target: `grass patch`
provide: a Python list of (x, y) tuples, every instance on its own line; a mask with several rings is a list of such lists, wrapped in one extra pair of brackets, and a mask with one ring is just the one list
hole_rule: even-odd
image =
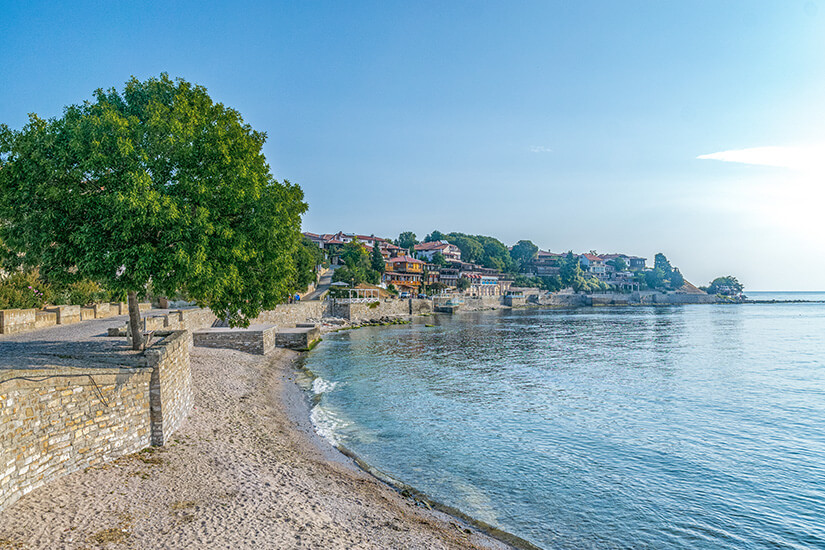
[(197, 501), (176, 501), (170, 505), (170, 509), (174, 511), (183, 510), (193, 508), (197, 505)]
[(116, 543), (121, 543), (127, 541), (131, 535), (126, 530), (119, 528), (109, 528), (97, 532), (90, 537), (92, 541), (98, 544)]

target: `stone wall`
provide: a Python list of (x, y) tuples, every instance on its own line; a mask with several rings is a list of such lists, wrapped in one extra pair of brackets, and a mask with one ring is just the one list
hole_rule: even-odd
[(463, 302), (459, 309), (463, 311), (485, 310), (492, 309), (498, 309), (504, 307), (504, 299), (500, 296), (462, 296)]
[(35, 329), (46, 328), (57, 324), (57, 314), (53, 312), (39, 311), (36, 312)]
[(703, 293), (663, 293), (650, 291), (632, 292), (633, 300), (641, 304), (666, 305), (695, 304), (705, 304), (714, 303), (718, 300), (714, 296)]
[(319, 328), (315, 327), (298, 327), (294, 328), (288, 328), (279, 330), (276, 335), (276, 346), (297, 350), (306, 350), (313, 346), (321, 337)]
[(44, 309), (45, 311), (57, 313), (57, 324), (63, 325), (75, 323), (81, 320), (80, 306), (74, 305), (64, 305), (60, 306), (52, 306)]
[(145, 366), (152, 369), (150, 394), (149, 392), (151, 424), (151, 444), (163, 446), (171, 434), (175, 432), (191, 410), (193, 403), (192, 381), (189, 356), (190, 332), (183, 330), (169, 332), (163, 339), (145, 351)]
[(253, 322), (263, 324), (270, 324), (282, 327), (294, 327), (296, 324), (305, 322), (309, 319), (320, 319), (327, 313), (330, 307), (330, 302), (324, 301), (303, 301), (290, 304), (284, 304), (276, 306), (275, 309), (262, 312)]
[(263, 355), (269, 353), (276, 345), (276, 337), (277, 327), (270, 325), (251, 325), (248, 329), (236, 328), (214, 328), (210, 327), (197, 330), (193, 332), (193, 345), (201, 347), (233, 349), (253, 354)]
[(150, 444), (163, 445), (191, 411), (193, 397), (189, 359), (188, 331), (171, 331), (146, 351), (141, 367), (107, 367), (31, 369), (0, 369), (0, 510), (37, 487), (71, 472), (141, 450)]
[[(71, 472), (140, 450), (150, 443), (149, 391), (151, 372), (147, 369), (104, 368), (98, 369), (61, 368), (61, 369), (0, 371), (0, 510), (37, 487)], [(28, 380), (18, 379), (24, 375)]]
[(393, 317), (424, 314), (433, 312), (433, 303), (429, 300), (419, 299), (399, 300), (395, 299), (386, 301), (374, 302), (379, 305), (372, 307), (370, 303), (338, 304), (334, 305), (333, 315), (348, 319), (353, 322), (379, 318), (384, 317)]
[(25, 331), (34, 330), (36, 323), (36, 309), (10, 309), (6, 310), (0, 310), (0, 334), (12, 334)]
[(538, 304), (546, 306), (558, 306), (573, 307), (591, 305), (591, 302), (586, 295), (582, 294), (566, 293), (557, 293), (553, 294), (547, 294), (539, 298)]

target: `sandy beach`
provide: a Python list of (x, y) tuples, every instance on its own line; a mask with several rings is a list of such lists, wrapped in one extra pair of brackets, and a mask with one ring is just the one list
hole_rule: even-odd
[(189, 548), (442, 549), (457, 548), (502, 549), (508, 546), (447, 515), (416, 504), (364, 472), (315, 434), (309, 422), (305, 398), (294, 382), (297, 353), (280, 349), (266, 358), (229, 350), (192, 348), (195, 409), (169, 445), (147, 450), (86, 471), (74, 473), (31, 493), (0, 514), (0, 548), (50, 549), (115, 548)]

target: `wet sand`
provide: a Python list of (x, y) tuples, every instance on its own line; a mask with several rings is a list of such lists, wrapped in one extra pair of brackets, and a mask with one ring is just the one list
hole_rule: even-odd
[(445, 549), (459, 548), (500, 549), (509, 547), (450, 516), (420, 506), (369, 475), (315, 434), (309, 421), (306, 399), (294, 382), (297, 353), (281, 349), (266, 358), (229, 350), (193, 348), (192, 357), (195, 409), (168, 446), (150, 449), (95, 468), (73, 474), (32, 492), (0, 514), (0, 548), (53, 549), (109, 548), (344, 549)]

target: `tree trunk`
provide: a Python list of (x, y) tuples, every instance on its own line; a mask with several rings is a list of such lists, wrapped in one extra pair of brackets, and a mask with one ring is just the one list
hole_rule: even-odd
[(132, 349), (138, 351), (142, 349), (143, 343), (143, 336), (141, 328), (139, 305), (136, 292), (130, 291), (128, 295), (129, 326), (132, 340)]

